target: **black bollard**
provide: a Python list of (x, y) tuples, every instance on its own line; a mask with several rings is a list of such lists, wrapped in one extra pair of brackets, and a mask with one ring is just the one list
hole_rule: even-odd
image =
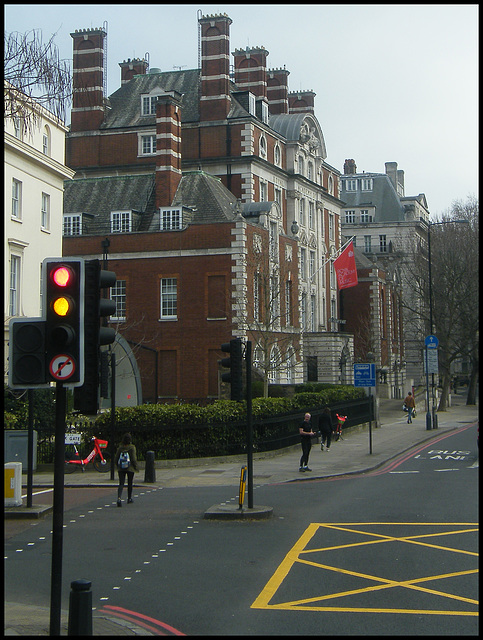
[(155, 476), (154, 455), (154, 451), (147, 451), (145, 458), (145, 471), (144, 482), (153, 483), (156, 481)]
[(81, 579), (71, 582), (71, 589), (69, 603), (68, 636), (93, 636), (92, 619), (92, 592), (90, 591), (91, 581)]

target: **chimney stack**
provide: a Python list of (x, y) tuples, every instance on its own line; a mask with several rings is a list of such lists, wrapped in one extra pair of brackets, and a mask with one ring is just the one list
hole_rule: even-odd
[(264, 47), (250, 48), (247, 47), (246, 50), (237, 50), (233, 51), (235, 70), (235, 82), (239, 88), (249, 91), (258, 97), (267, 97), (267, 85), (266, 60), (269, 53)]
[(108, 34), (102, 29), (84, 29), (70, 34), (73, 39), (73, 104), (71, 112), (71, 132), (97, 130), (104, 119), (104, 39)]
[(289, 99), (289, 114), (302, 113), (310, 113), (314, 114), (314, 104), (315, 92), (308, 90), (310, 91), (291, 92), (288, 97)]
[(144, 75), (147, 73), (148, 63), (146, 60), (142, 59), (129, 59), (118, 64), (121, 68), (121, 85), (122, 85), (128, 82), (136, 75)]
[(288, 93), (288, 79), (289, 71), (285, 69), (270, 69), (267, 74), (267, 96), (269, 103), (269, 109), (270, 115), (287, 114), (289, 113)]
[(201, 78), (200, 121), (210, 121), (223, 120), (227, 117), (231, 103), (229, 92), (229, 71), (230, 63), (229, 30), (232, 20), (226, 14), (222, 15), (203, 16), (198, 20), (201, 27)]
[(344, 170), (343, 168), (344, 175), (356, 174), (357, 172), (357, 168), (354, 159), (346, 159), (344, 163)]
[(159, 96), (156, 105), (156, 208), (171, 206), (182, 175), (181, 166), (181, 96), (178, 92), (173, 91), (168, 94)]

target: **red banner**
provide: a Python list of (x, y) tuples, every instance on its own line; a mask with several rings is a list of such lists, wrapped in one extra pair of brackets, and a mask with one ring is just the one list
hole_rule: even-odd
[(352, 240), (346, 248), (334, 262), (334, 268), (336, 272), (339, 290), (358, 285), (357, 272), (353, 248), (353, 244)]

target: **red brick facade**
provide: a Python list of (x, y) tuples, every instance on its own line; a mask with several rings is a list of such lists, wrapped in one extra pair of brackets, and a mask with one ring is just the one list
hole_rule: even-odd
[[(277, 274), (279, 318), (269, 331), (282, 356), (293, 353), (293, 377), (302, 382), (303, 366), (301, 315), (300, 241), (296, 229), (298, 197), (310, 197), (317, 218), (318, 238), (309, 227), (303, 241), (329, 253), (340, 247), (338, 173), (325, 162), (325, 142), (314, 118), (314, 92), (288, 93), (288, 72), (284, 69), (266, 70), (268, 52), (264, 47), (234, 51), (236, 91), (231, 94), (229, 29), (232, 20), (225, 15), (201, 17), (201, 70), (194, 87), (197, 105), (164, 83), (179, 81), (182, 72), (175, 78), (148, 73), (146, 60), (121, 62), (121, 89), (111, 96), (111, 109), (104, 111), (103, 87), (103, 31), (98, 29), (72, 33), (74, 50), (74, 103), (80, 111), (74, 111), (66, 148), (67, 164), (78, 171), (77, 182), (125, 176), (154, 175), (152, 206), (146, 196), (132, 207), (118, 203), (114, 209), (146, 224), (127, 232), (99, 232), (64, 238), (64, 254), (100, 258), (104, 239), (109, 236), (109, 266), (125, 289), (125, 318), (119, 320), (118, 331), (132, 346), (141, 375), (144, 401), (154, 402), (180, 398), (193, 400), (218, 397), (220, 345), (236, 335), (256, 342), (261, 333), (261, 323), (268, 322), (266, 310), (254, 313), (255, 298), (267, 293)], [(219, 193), (220, 205), (215, 215), (198, 193), (199, 200), (176, 201), (184, 181), (197, 172), (211, 175), (210, 189), (217, 180), (231, 193)], [(299, 128), (287, 142), (283, 132), (269, 127), (267, 108), (272, 115), (287, 115)], [(313, 175), (294, 178), (293, 145), (315, 164)], [(183, 224), (174, 231), (160, 229), (161, 207), (182, 210)], [(163, 284), (169, 280), (176, 285), (176, 309), (172, 316), (163, 316)], [(98, 206), (85, 200), (88, 210), (75, 202), (67, 213), (82, 213), (94, 220), (101, 216)], [(325, 297), (325, 308), (315, 331), (329, 316), (337, 294), (333, 290)], [(313, 298), (323, 286), (305, 278), (305, 292)], [(151, 153), (144, 152), (142, 137), (156, 138)], [(143, 98), (155, 101), (155, 112), (143, 113)], [(261, 290), (255, 291), (256, 274), (269, 274)], [(304, 144), (299, 114), (308, 114), (309, 122), (304, 124)], [(330, 265), (325, 266), (324, 288), (330, 285)], [(105, 214), (105, 230), (110, 229), (112, 209)], [(129, 91), (138, 83), (142, 83), (143, 91), (135, 95)], [(236, 199), (243, 210), (243, 215), (234, 215)], [(253, 102), (248, 93), (255, 95), (256, 112), (251, 111)], [(290, 381), (284, 368), (281, 382)], [(90, 81), (93, 91), (83, 91)], [(329, 215), (333, 221), (329, 237)], [(84, 63), (95, 66), (92, 73)]]

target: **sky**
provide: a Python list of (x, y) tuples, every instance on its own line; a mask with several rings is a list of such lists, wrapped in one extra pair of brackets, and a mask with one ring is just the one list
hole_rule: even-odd
[(405, 175), (405, 196), (425, 194), (432, 219), (440, 218), (455, 201), (478, 195), (478, 4), (371, 4), (297, 5), (201, 4), (98, 4), (94, 5), (6, 4), (4, 10), (6, 31), (23, 33), (40, 28), (44, 43), (54, 34), (61, 59), (72, 60), (72, 31), (103, 27), (107, 31), (108, 95), (120, 88), (120, 62), (149, 55), (149, 65), (165, 71), (198, 68), (198, 15), (227, 14), (232, 20), (230, 31), (230, 50), (262, 46), (269, 51), (267, 68), (286, 68), (289, 72), (289, 91), (310, 90), (315, 92), (315, 113), (324, 134), (328, 164), (343, 173), (344, 159), (355, 159), (358, 172), (385, 173), (385, 162), (396, 162)]

